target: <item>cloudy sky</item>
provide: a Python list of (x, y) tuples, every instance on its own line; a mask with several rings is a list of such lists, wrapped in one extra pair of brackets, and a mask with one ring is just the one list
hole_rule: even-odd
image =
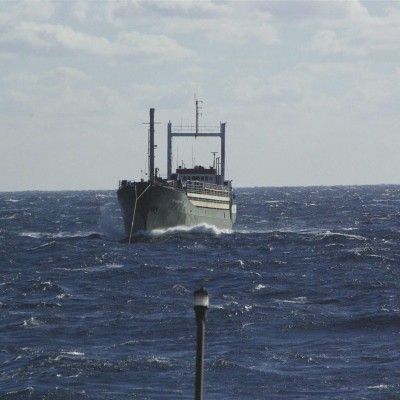
[[(150, 106), (156, 108), (156, 156), (161, 175), (166, 174), (166, 132), (169, 119), (176, 125), (195, 123), (194, 95), (202, 102), (200, 124), (211, 125), (227, 122), (227, 174), (236, 186), (284, 186), (400, 183), (400, 2), (380, 0), (285, 1), (171, 0), (79, 1), (2, 1), (0, 6), (0, 191), (80, 189), (115, 189), (119, 179), (138, 179), (145, 174), (147, 159), (147, 124)], [(174, 166), (178, 163), (211, 165), (213, 151), (219, 151), (219, 139), (175, 139), (174, 144)]]

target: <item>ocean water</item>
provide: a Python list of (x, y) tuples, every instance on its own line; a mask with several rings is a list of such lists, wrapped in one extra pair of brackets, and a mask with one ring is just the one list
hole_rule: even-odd
[(238, 216), (234, 231), (224, 232), (209, 226), (155, 232), (136, 236), (130, 244), (125, 239), (115, 192), (30, 192), (0, 193), (0, 399), (193, 399), (194, 391), (196, 325), (192, 305), (194, 291), (204, 285), (210, 295), (210, 307), (207, 313), (203, 399), (400, 399), (400, 186), (364, 186), (359, 187), (257, 188), (237, 188)]

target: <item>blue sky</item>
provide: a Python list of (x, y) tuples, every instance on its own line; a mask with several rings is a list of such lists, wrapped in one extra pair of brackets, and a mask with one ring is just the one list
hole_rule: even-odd
[[(0, 190), (114, 189), (120, 179), (139, 179), (145, 172), (147, 157), (147, 123), (150, 106), (156, 109), (157, 165), (162, 175), (166, 173), (166, 132), (169, 119), (175, 124), (192, 124), (195, 120), (194, 96), (203, 101), (200, 124), (211, 125), (227, 122), (227, 171), (235, 186), (284, 186), (400, 183), (400, 112), (400, 1), (207, 1), (150, 1), (125, 1), (0, 1)], [(219, 151), (218, 139), (177, 139), (174, 143), (174, 161), (210, 165), (213, 151)]]

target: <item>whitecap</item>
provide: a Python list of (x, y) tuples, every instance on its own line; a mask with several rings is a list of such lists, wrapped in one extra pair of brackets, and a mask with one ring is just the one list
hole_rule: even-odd
[(161, 367), (168, 367), (172, 365), (170, 360), (168, 358), (162, 357), (152, 356), (145, 359), (145, 363), (151, 365), (157, 365)]
[(345, 238), (358, 240), (362, 241), (366, 241), (367, 239), (368, 238), (358, 235), (353, 235), (344, 233), (336, 232), (332, 232), (328, 230), (329, 231), (321, 232), (321, 234), (320, 234), (322, 238), (331, 237), (343, 237)]
[(209, 306), (209, 308), (214, 309), (225, 309), (225, 307), (223, 305), (219, 304), (213, 304)]
[(24, 320), (21, 326), (22, 328), (27, 329), (36, 327), (40, 325), (40, 322), (38, 320), (33, 317), (32, 317), (28, 320)]
[(191, 292), (184, 286), (180, 284), (175, 284), (173, 287), (174, 291), (178, 293), (179, 294), (186, 294)]
[(32, 387), (26, 387), (28, 388), (18, 390), (16, 391), (11, 391), (6, 393), (7, 396), (12, 395), (10, 396), (20, 395), (24, 395), (28, 394), (30, 399), (31, 397), (31, 396), (34, 392), (34, 388)]
[(33, 238), (38, 239), (42, 237), (42, 233), (38, 232), (21, 232), (19, 235), (19, 236), (24, 237), (29, 237)]
[(307, 297), (299, 297), (295, 298), (286, 300), (276, 300), (279, 302), (286, 303), (303, 304), (307, 302)]
[(265, 284), (258, 284), (255, 288), (255, 290), (259, 290), (264, 289), (267, 287)]
[(17, 216), (18, 215), (14, 214), (6, 217), (1, 217), (0, 220), (11, 220), (16, 218)]
[(393, 386), (394, 385), (383, 384), (379, 384), (381, 385), (369, 386), (368, 385), (368, 389), (386, 389)]
[(57, 242), (54, 241), (49, 242), (42, 245), (29, 249), (31, 251), (33, 251), (48, 247), (53, 245)]
[(220, 229), (215, 226), (204, 223), (198, 225), (191, 227), (183, 226), (179, 226), (163, 229), (156, 229), (149, 231), (142, 231), (138, 232), (135, 236), (137, 235), (149, 237), (172, 236), (182, 234), (209, 234), (214, 235), (229, 234), (233, 231), (229, 229)]
[(83, 231), (71, 232), (67, 231), (53, 232), (31, 232), (21, 232), (18, 236), (24, 237), (28, 237), (36, 239), (42, 239), (40, 238), (49, 239), (79, 238), (96, 237), (100, 235), (97, 232), (91, 231)]
[(77, 270), (80, 270), (88, 272), (103, 272), (108, 270), (117, 269), (123, 268), (123, 265), (119, 264), (117, 264), (111, 263), (113, 264), (109, 264), (97, 266), (83, 268)]
[(61, 351), (59, 355), (58, 354), (54, 361), (58, 361), (64, 359), (74, 359), (81, 358), (85, 356), (85, 353), (77, 351)]

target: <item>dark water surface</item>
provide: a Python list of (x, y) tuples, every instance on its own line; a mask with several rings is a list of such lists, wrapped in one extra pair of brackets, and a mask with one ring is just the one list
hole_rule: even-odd
[(192, 399), (194, 395), (195, 345), (196, 326), (192, 306), (193, 291), (204, 285), (211, 295), (206, 332), (204, 399), (400, 399), (400, 186), (372, 186), (368, 187), (251, 188), (236, 190), (239, 216), (233, 232), (223, 232), (203, 225), (188, 231), (179, 229), (136, 237), (130, 245), (125, 242), (115, 192), (34, 192), (0, 193), (0, 399)]

